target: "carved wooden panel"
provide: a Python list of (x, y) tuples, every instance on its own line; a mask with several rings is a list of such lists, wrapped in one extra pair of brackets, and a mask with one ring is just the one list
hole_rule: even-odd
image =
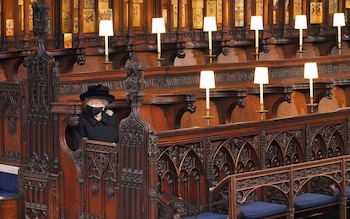
[(20, 203), (24, 203), (23, 209), (26, 218), (50, 218), (54, 219), (59, 217), (60, 191), (60, 176), (57, 163), (58, 143), (56, 136), (52, 134), (56, 123), (50, 112), (50, 104), (57, 100), (57, 91), (59, 76), (58, 64), (53, 57), (46, 52), (44, 45), (43, 38), (47, 35), (49, 30), (48, 23), (48, 11), (49, 7), (47, 3), (41, 1), (33, 2), (32, 8), (33, 10), (33, 32), (38, 38), (38, 44), (37, 51), (27, 56), (23, 62), (27, 70), (26, 95), (25, 102), (26, 109), (24, 123), (23, 125), (25, 132), (20, 139), (26, 143), (25, 166), (20, 173), (20, 184), (22, 185), (20, 199)]
[[(158, 159), (158, 171), (159, 189), (164, 192), (174, 195), (177, 197), (185, 199), (194, 204), (201, 204), (201, 196), (200, 191), (207, 186), (202, 183), (205, 175), (204, 170), (205, 163), (204, 162), (204, 153), (205, 149), (203, 144), (197, 144), (195, 145), (178, 145), (166, 148), (161, 148), (160, 156)], [(170, 198), (165, 196), (164, 196), (164, 201)]]
[(118, 154), (116, 145), (109, 145), (95, 144), (91, 142), (87, 142), (84, 153), (85, 171), (84, 177), (86, 192), (86, 198), (85, 202), (86, 210), (86, 216), (89, 218), (97, 218), (101, 217), (106, 218), (117, 218), (118, 188), (117, 176), (118, 166)]
[(20, 197), (24, 199), (23, 206), (21, 205), (20, 217), (27, 218), (35, 218), (42, 219), (51, 218), (55, 219), (58, 218), (58, 208), (57, 203), (60, 199), (61, 194), (60, 187), (60, 176), (56, 174), (44, 174), (40, 175), (33, 173), (26, 173), (23, 178), (20, 184)]
[[(186, 188), (201, 188), (214, 186), (228, 176), (233, 174), (252, 173), (261, 169), (275, 168), (297, 164), (312, 160), (322, 160), (326, 158), (337, 157), (348, 153), (347, 141), (349, 132), (347, 115), (341, 119), (327, 118), (327, 123), (321, 119), (314, 119), (322, 114), (310, 116), (308, 119), (302, 118), (298, 121), (286, 119), (277, 125), (278, 120), (252, 123), (246, 126), (237, 125), (186, 130), (175, 130), (171, 132), (171, 136), (164, 137), (163, 133), (159, 132), (158, 136), (160, 141), (160, 153), (158, 161), (158, 180), (160, 191), (168, 194), (162, 194), (162, 202), (171, 204), (177, 197), (181, 197), (185, 202), (200, 204), (199, 200), (203, 198), (200, 194), (192, 193), (195, 197), (187, 198)], [(310, 187), (314, 186), (324, 191), (330, 191), (329, 187), (333, 182), (340, 183), (338, 173), (331, 173), (325, 177), (315, 177), (323, 171), (316, 168), (306, 171), (303, 175), (302, 170), (294, 172), (301, 175), (292, 176), (299, 182), (296, 192), (305, 192)], [(284, 182), (280, 182), (275, 189), (269, 188), (265, 190), (250, 190), (238, 192), (237, 200), (253, 201), (263, 197), (284, 203), (289, 203), (286, 199), (289, 186)], [(266, 182), (271, 179), (281, 180), (290, 176), (280, 173), (274, 173), (266, 178)], [(263, 186), (265, 179), (257, 179), (253, 181), (247, 178), (246, 183), (256, 183)], [(324, 171), (340, 167), (332, 165), (325, 167)], [(200, 180), (202, 173), (208, 183), (202, 184)], [(196, 175), (192, 175), (192, 180), (188, 180), (192, 170), (197, 170)], [(182, 163), (186, 163), (187, 168), (181, 168)], [(311, 171), (314, 175), (306, 175)], [(267, 196), (264, 192), (269, 191)]]
[(119, 201), (118, 208), (118, 218), (128, 218), (132, 219), (143, 218), (155, 218), (158, 213), (158, 204), (156, 188), (157, 184), (156, 176), (157, 170), (157, 165), (156, 160), (157, 154), (157, 142), (155, 137), (150, 130), (149, 124), (142, 118), (139, 112), (139, 108), (143, 99), (143, 87), (144, 67), (138, 60), (135, 53), (130, 53), (130, 57), (131, 61), (126, 69), (127, 73), (126, 86), (128, 100), (131, 104), (131, 111), (128, 117), (121, 120), (119, 127), (119, 144), (120, 148), (119, 165), (120, 165), (118, 179), (120, 183)]
[(0, 119), (1, 123), (0, 130), (0, 149), (1, 153), (0, 158), (1, 160), (6, 162), (21, 163), (21, 156), (23, 148), (21, 140), (24, 111), (26, 107), (23, 103), (24, 101), (24, 83), (0, 83)]

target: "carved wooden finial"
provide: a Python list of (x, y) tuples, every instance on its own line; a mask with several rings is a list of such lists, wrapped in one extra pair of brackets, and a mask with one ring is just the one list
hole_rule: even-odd
[(33, 29), (34, 35), (39, 37), (40, 38), (48, 34), (49, 30), (48, 19), (48, 12), (49, 8), (48, 4), (42, 1), (37, 1), (32, 4), (33, 13)]
[(126, 66), (127, 78), (125, 81), (126, 85), (127, 97), (128, 101), (131, 101), (133, 107), (134, 106), (139, 106), (141, 103), (143, 99), (144, 94), (143, 93), (143, 86), (144, 70), (144, 66), (138, 60), (135, 52), (131, 52), (129, 56), (130, 56), (130, 63)]

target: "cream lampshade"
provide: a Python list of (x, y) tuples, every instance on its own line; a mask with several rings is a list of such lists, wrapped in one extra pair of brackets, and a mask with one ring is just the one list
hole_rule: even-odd
[(251, 16), (250, 30), (255, 30), (255, 50), (256, 60), (258, 60), (259, 55), (259, 30), (263, 30), (263, 21), (262, 16)]
[(261, 113), (260, 118), (262, 120), (263, 120), (267, 111), (266, 109), (265, 111), (264, 103), (263, 84), (267, 84), (269, 83), (268, 72), (268, 68), (266, 67), (255, 67), (254, 82), (255, 84), (259, 84), (260, 92), (260, 110), (256, 111), (260, 113)]
[(204, 17), (204, 20), (203, 31), (217, 31), (216, 18), (214, 17)]
[(344, 13), (334, 13), (333, 18), (333, 26), (337, 27), (338, 26), (345, 26), (345, 17)]
[(310, 97), (312, 103), (313, 101), (313, 80), (314, 78), (318, 78), (318, 72), (317, 63), (315, 62), (309, 62), (304, 64), (304, 77), (305, 79), (309, 79), (310, 91)]
[(112, 36), (114, 35), (113, 26), (112, 20), (100, 20), (99, 27), (99, 36)]
[(165, 22), (163, 17), (159, 17), (161, 18), (152, 18), (152, 33), (156, 33), (157, 35), (157, 44), (158, 62), (158, 66), (161, 66), (161, 39), (160, 34), (166, 32), (165, 29)]
[(216, 18), (214, 17), (204, 17), (203, 31), (207, 31), (208, 33), (209, 51), (210, 64), (211, 62), (212, 64), (212, 31), (217, 31)]
[(161, 18), (152, 18), (152, 33), (163, 33), (167, 32), (165, 30), (165, 22), (163, 17), (159, 17)]
[(109, 36), (113, 36), (114, 34), (113, 25), (112, 20), (100, 20), (99, 25), (99, 36), (104, 36), (105, 40), (105, 58), (106, 70), (108, 70), (108, 63), (110, 63), (109, 58), (108, 45), (109, 47), (108, 38)]
[(295, 29), (307, 29), (307, 22), (306, 15), (296, 15), (295, 22)]
[(333, 26), (337, 27), (338, 31), (338, 44), (339, 54), (341, 54), (341, 38), (342, 40), (341, 33), (341, 27), (344, 26), (345, 26), (345, 17), (344, 13), (334, 13), (333, 18)]
[(201, 70), (200, 79), (200, 88), (215, 88), (215, 82), (214, 71), (210, 70), (203, 70), (202, 72)]
[(309, 62), (304, 64), (304, 77), (305, 79), (309, 79), (312, 78), (310, 79), (318, 78), (318, 72), (317, 63), (315, 62)]
[(210, 96), (209, 89), (211, 88), (215, 88), (215, 82), (214, 71), (208, 70), (203, 70), (205, 71), (201, 71), (200, 78), (200, 86), (198, 87), (206, 89), (206, 107), (207, 111), (209, 111), (210, 105)]
[(250, 30), (263, 30), (263, 21), (262, 16), (251, 16)]
[(255, 68), (254, 83), (257, 84), (267, 84), (269, 83), (268, 72), (268, 68), (266, 67), (257, 67)]
[(256, 67), (255, 70), (254, 79), (254, 83), (260, 85), (260, 103), (263, 107), (264, 100), (263, 99), (263, 84), (267, 84), (269, 83), (268, 72), (268, 68), (266, 67)]
[(307, 24), (306, 15), (296, 15), (295, 22), (295, 29), (299, 29), (299, 49), (300, 57), (302, 56), (303, 48), (303, 29), (307, 29)]

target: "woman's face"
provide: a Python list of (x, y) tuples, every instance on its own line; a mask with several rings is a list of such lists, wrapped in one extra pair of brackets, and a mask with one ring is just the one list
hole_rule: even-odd
[(108, 101), (104, 100), (105, 99), (92, 98), (88, 98), (86, 101), (86, 105), (88, 105), (94, 107), (103, 107), (103, 108), (108, 105)]

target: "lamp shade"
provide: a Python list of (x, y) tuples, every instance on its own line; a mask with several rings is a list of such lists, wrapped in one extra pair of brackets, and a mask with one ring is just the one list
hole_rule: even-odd
[(295, 22), (295, 29), (307, 29), (307, 22), (306, 15), (296, 15)]
[(318, 72), (317, 63), (315, 62), (309, 62), (304, 64), (304, 77), (305, 79), (309, 79), (318, 78)]
[(152, 33), (163, 33), (167, 32), (165, 30), (165, 22), (163, 17), (159, 18), (152, 18)]
[(256, 84), (267, 84), (269, 83), (268, 72), (268, 68), (266, 67), (255, 67), (254, 82)]
[(204, 20), (203, 31), (217, 31), (216, 18), (214, 17), (204, 17)]
[(333, 26), (345, 26), (345, 18), (344, 13), (334, 13), (333, 18)]
[(200, 79), (200, 88), (215, 88), (215, 82), (214, 71), (208, 70), (203, 70), (202, 72), (201, 70)]
[(251, 16), (250, 30), (263, 30), (263, 21), (262, 16)]
[(100, 20), (99, 27), (99, 36), (112, 36), (114, 35), (113, 26), (112, 20)]

